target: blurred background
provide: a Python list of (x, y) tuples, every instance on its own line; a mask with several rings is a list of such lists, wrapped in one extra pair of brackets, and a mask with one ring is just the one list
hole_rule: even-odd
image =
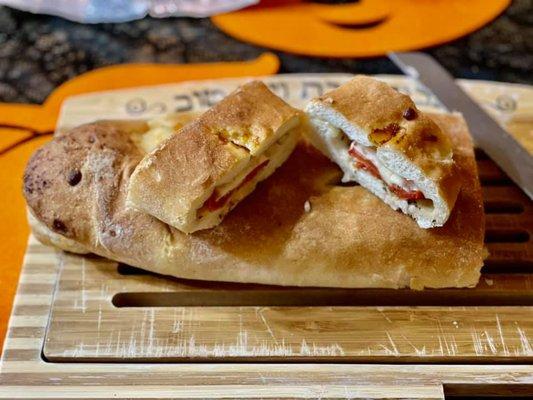
[[(168, 63), (193, 63), (252, 59), (267, 50), (260, 45), (248, 43), (223, 32), (211, 19), (183, 17), (155, 18), (149, 16), (128, 22), (85, 24), (50, 15), (38, 15), (0, 5), (0, 102), (42, 103), (54, 88), (67, 80), (84, 72), (108, 65), (131, 62)], [(426, 49), (456, 77), (533, 84), (533, 0), (514, 0), (504, 11), (487, 21), (484, 26), (460, 38), (430, 47)], [(400, 73), (385, 56), (369, 57), (333, 57), (298, 55), (270, 48), (281, 60), (280, 72), (343, 72), (375, 74), (380, 73)], [(320, 0), (320, 6), (330, 3), (358, 3)], [(371, 23), (357, 28), (368, 30), (374, 28)], [(271, 28), (273, 32), (278, 28), (274, 20)], [(299, 29), (307, 29), (304, 23)], [(354, 41), (354, 46), (362, 46)]]

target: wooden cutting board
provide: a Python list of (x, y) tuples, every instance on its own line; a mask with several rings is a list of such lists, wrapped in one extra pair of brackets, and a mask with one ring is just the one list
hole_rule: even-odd
[[(75, 398), (292, 397), (441, 398), (445, 394), (533, 394), (533, 288), (533, 204), (481, 150), (476, 153), (482, 183), (487, 217), (486, 242), (490, 255), (477, 288), (415, 291), (292, 288), (200, 282), (164, 278), (96, 257), (82, 257), (55, 251), (30, 239), (0, 368), (0, 398)], [(206, 108), (242, 82), (241, 78), (108, 92), (71, 98), (64, 106), (59, 125), (61, 129), (99, 118), (144, 118), (171, 111), (190, 111)], [(505, 116), (520, 127), (525, 145), (531, 145), (531, 115), (521, 107), (533, 98), (533, 89), (522, 86), (480, 83), (462, 83), (498, 117)], [(345, 75), (280, 75), (264, 79), (276, 91), (296, 106), (349, 78)], [(438, 110), (438, 101), (400, 76), (384, 78), (412, 95), (422, 108)]]

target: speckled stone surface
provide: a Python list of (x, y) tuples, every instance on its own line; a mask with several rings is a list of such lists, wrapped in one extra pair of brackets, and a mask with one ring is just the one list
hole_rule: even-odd
[[(128, 23), (112, 24), (84, 25), (49, 16), (39, 16), (0, 7), (0, 101), (41, 103), (58, 84), (83, 72), (106, 65), (128, 62), (145, 62), (178, 63), (240, 60), (254, 58), (266, 49), (240, 42), (222, 33), (207, 19), (174, 18), (161, 20), (148, 18)], [(533, 0), (515, 0), (501, 16), (480, 30), (464, 38), (427, 50), (457, 77), (485, 79), (533, 84)], [(336, 72), (369, 73), (400, 73), (385, 57), (366, 60), (344, 59), (339, 60), (298, 56), (277, 52), (282, 61), (281, 72)]]

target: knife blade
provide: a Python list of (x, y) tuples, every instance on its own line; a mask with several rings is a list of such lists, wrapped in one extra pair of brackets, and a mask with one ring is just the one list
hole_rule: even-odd
[(407, 75), (415, 79), (432, 92), (449, 111), (460, 111), (467, 122), (475, 144), (486, 152), (531, 199), (533, 199), (533, 158), (525, 148), (493, 119), (455, 83), (454, 78), (434, 58), (424, 53), (412, 52), (404, 53), (390, 53), (389, 58)]

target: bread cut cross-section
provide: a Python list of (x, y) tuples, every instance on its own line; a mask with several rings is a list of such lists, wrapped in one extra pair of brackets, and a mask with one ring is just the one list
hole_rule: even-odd
[(127, 195), (128, 206), (145, 212), (186, 233), (211, 228), (219, 224), (226, 214), (254, 189), (257, 184), (272, 174), (289, 156), (297, 143), (300, 113), (274, 94), (261, 82), (255, 81), (244, 85), (192, 122), (182, 128), (145, 156), (132, 174)]
[(306, 108), (313, 128), (309, 133), (312, 143), (332, 160), (337, 163), (344, 173), (343, 182), (356, 181), (377, 196), (394, 209), (399, 210), (413, 217), (421, 228), (430, 228), (444, 225), (451, 213), (460, 189), (460, 180), (457, 173), (450, 139), (432, 119), (417, 109), (410, 97), (400, 93), (385, 83), (366, 76), (357, 76), (340, 87), (312, 100)]

